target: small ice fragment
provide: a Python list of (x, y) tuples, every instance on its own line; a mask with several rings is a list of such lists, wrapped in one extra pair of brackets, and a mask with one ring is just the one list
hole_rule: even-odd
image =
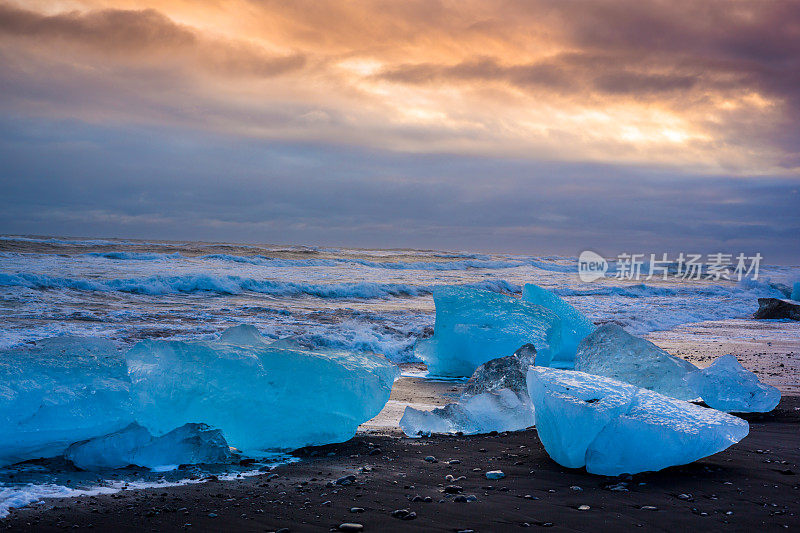
[(505, 474), (500, 470), (495, 470), (493, 471), (489, 471), (485, 473), (485, 477), (488, 479), (492, 480), (496, 480), (501, 479), (505, 477)]
[(159, 470), (166, 470), (181, 464), (216, 463), (228, 462), (231, 457), (230, 449), (221, 432), (204, 424), (186, 424), (159, 437), (154, 437), (146, 428), (134, 423), (123, 430), (107, 435), (75, 443), (66, 450), (65, 457), (70, 460), (78, 467), (86, 470), (113, 469), (133, 465)]
[(408, 406), (400, 422), (400, 426), (406, 434), (413, 437), (438, 433), (459, 433), (470, 434), (487, 433), (493, 431), (511, 431), (524, 429), (534, 424), (534, 413), (528, 396), (526, 376), (528, 368), (536, 355), (536, 350), (529, 344), (516, 351), (514, 355), (488, 361), (475, 370), (458, 402), (430, 411), (422, 411)]
[(688, 374), (685, 379), (690, 389), (708, 405), (713, 408), (729, 412), (770, 412), (780, 403), (781, 393), (776, 387), (760, 382), (755, 374), (743, 368), (736, 358), (729, 354), (719, 358), (708, 367)]
[(607, 377), (666, 395), (685, 400), (695, 399), (697, 395), (689, 389), (684, 379), (687, 374), (698, 369), (694, 365), (680, 358), (671, 355), (651, 342), (632, 335), (616, 324), (605, 324), (583, 339), (578, 347), (575, 362), (575, 370), (591, 374)]
[(261, 335), (259, 331), (254, 326), (246, 324), (242, 324), (227, 329), (221, 333), (220, 338), (221, 343), (238, 345), (243, 346), (254, 346), (268, 344), (270, 341)]

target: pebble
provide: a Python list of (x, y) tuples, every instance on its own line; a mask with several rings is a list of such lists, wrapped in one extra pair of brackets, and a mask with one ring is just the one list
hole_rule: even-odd
[(349, 485), (355, 482), (356, 478), (354, 475), (349, 475), (338, 478), (335, 483), (344, 486)]
[(654, 511), (659, 509), (655, 506), (647, 505), (643, 506), (639, 509), (646, 510), (650, 510)]
[(354, 507), (350, 508), (350, 510), (351, 513), (361, 513), (365, 512), (365, 509), (360, 507)]
[(322, 506), (332, 506), (332, 502), (331, 500), (327, 500), (321, 503)]
[(216, 513), (210, 512), (212, 513), (208, 513), (208, 517), (212, 518), (216, 518), (218, 515)]
[(382, 453), (382, 450), (379, 448), (374, 448), (369, 451), (369, 455), (372, 456), (378, 455)]
[(585, 505), (581, 505), (576, 509), (581, 510), (589, 510), (592, 508), (588, 505), (587, 505), (583, 504)]
[(430, 463), (434, 463), (438, 462), (436, 458), (433, 456), (426, 456), (424, 459), (425, 461)]
[(692, 499), (692, 495), (690, 494), (682, 493), (678, 495), (677, 498), (683, 500), (690, 500)]
[(496, 470), (494, 471), (488, 471), (485, 475), (487, 479), (494, 480), (501, 479), (505, 477), (505, 474), (500, 470)]
[(574, 491), (583, 491), (583, 489), (579, 486), (571, 486), (570, 489)]
[(399, 509), (391, 512), (391, 516), (403, 520), (412, 520), (417, 517), (416, 513), (407, 509)]
[(450, 494), (457, 494), (462, 492), (463, 491), (463, 487), (456, 485), (448, 485), (444, 487), (444, 492)]
[(362, 524), (356, 523), (343, 523), (338, 526), (338, 530), (344, 532), (359, 532), (363, 531), (364, 527)]

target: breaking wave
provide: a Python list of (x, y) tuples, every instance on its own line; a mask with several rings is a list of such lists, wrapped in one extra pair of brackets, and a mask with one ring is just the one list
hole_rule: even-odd
[(414, 262), (396, 261), (372, 261), (363, 259), (347, 258), (323, 259), (294, 259), (272, 258), (258, 255), (254, 256), (242, 256), (226, 254), (201, 255), (200, 259), (239, 263), (271, 267), (294, 267), (339, 266), (345, 264), (354, 264), (372, 268), (399, 270), (422, 270), (443, 271), (477, 269), (496, 269), (513, 268), (524, 266), (524, 262), (514, 261), (473, 259), (452, 261), (420, 261)]
[[(232, 295), (251, 292), (276, 296), (300, 296), (304, 295), (330, 299), (375, 299), (426, 295), (432, 292), (433, 286), (418, 286), (399, 283), (387, 283), (365, 282), (320, 284), (246, 278), (235, 276), (187, 275), (179, 276), (154, 276), (141, 278), (101, 280), (68, 278), (26, 273), (8, 274), (0, 273), (0, 286), (15, 286), (41, 290), (50, 289), (66, 289), (83, 291), (118, 292), (147, 295), (210, 293), (222, 295)], [(521, 286), (502, 280), (487, 280), (479, 282), (459, 285), (498, 292), (519, 293)]]
[(630, 298), (642, 298), (658, 296), (702, 296), (711, 297), (715, 296), (724, 297), (751, 292), (758, 292), (760, 296), (771, 295), (777, 297), (784, 297), (780, 289), (767, 281), (763, 282), (749, 280), (745, 280), (737, 284), (677, 287), (664, 287), (642, 284), (627, 286), (615, 286), (599, 285), (595, 287), (585, 289), (561, 288), (552, 288), (553, 292), (561, 296), (620, 296)]

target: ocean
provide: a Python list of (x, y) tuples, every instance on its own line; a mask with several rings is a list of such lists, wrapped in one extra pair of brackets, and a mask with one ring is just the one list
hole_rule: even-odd
[(800, 279), (800, 267), (761, 265), (758, 280), (617, 280), (613, 262), (607, 277), (590, 283), (579, 281), (576, 257), (497, 254), (424, 250), (381, 250), (211, 243), (3, 236), (0, 240), (0, 350), (40, 339), (64, 335), (97, 336), (112, 339), (124, 347), (143, 339), (193, 340), (211, 338), (230, 325), (250, 323), (271, 339), (291, 337), (311, 348), (330, 348), (380, 353), (396, 363), (416, 361), (413, 349), (416, 339), (430, 333), (435, 316), (431, 293), (437, 285), (466, 286), (518, 295), (524, 283), (534, 283), (555, 292), (597, 323), (613, 321), (638, 335), (703, 321), (747, 317), (757, 309), (757, 297), (788, 297), (792, 283)]

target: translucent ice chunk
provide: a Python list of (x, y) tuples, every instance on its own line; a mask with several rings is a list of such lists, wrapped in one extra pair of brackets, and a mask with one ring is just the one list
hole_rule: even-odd
[(708, 367), (691, 373), (686, 376), (686, 381), (690, 389), (708, 405), (713, 408), (730, 412), (768, 412), (774, 409), (780, 401), (782, 395), (778, 389), (770, 385), (761, 383), (755, 374), (743, 368), (733, 355), (723, 355)]
[(228, 462), (231, 458), (230, 449), (220, 430), (213, 429), (204, 424), (186, 424), (159, 437), (154, 437), (146, 428), (134, 423), (120, 431), (73, 444), (65, 451), (65, 457), (82, 469), (91, 470), (120, 468), (133, 465), (159, 470), (177, 467), (182, 464), (211, 463), (219, 463)]
[(429, 435), (435, 433), (458, 433), (470, 434), (487, 433), (493, 431), (510, 431), (524, 429), (534, 424), (534, 414), (527, 390), (526, 376), (527, 370), (536, 355), (535, 349), (530, 345), (525, 345), (510, 356), (491, 360), (478, 367), (470, 379), (459, 401), (431, 411), (423, 411), (407, 406), (399, 425), (408, 436)]
[(491, 359), (510, 355), (523, 344), (533, 343), (539, 352), (538, 357), (549, 359), (551, 350), (561, 351), (560, 319), (548, 309), (510, 296), (481, 290), (455, 287), (439, 287), (434, 292), (434, 300), (436, 307), (436, 320), (433, 337), (419, 342), (416, 347), (416, 355), (427, 363), (431, 375), (462, 377), (471, 375), (477, 366)]
[(379, 355), (329, 351), (315, 352), (294, 349), (281, 349), (249, 341), (241, 345), (216, 341), (206, 342), (142, 341), (126, 354), (132, 385), (132, 395), (137, 421), (157, 436), (188, 422), (203, 422), (221, 430), (229, 444), (243, 451), (280, 450), (344, 441), (352, 437), (358, 425), (375, 416), (387, 402), (393, 383), (399, 372), (397, 367)]
[(513, 355), (489, 360), (478, 367), (467, 382), (462, 396), (466, 397), (478, 395), (484, 392), (496, 391), (502, 389), (509, 389), (517, 393), (527, 396), (527, 371), (529, 366), (533, 364), (537, 355), (536, 349), (530, 344), (526, 344), (515, 351)]
[(596, 329), (594, 324), (581, 313), (571, 305), (552, 292), (533, 284), (526, 284), (523, 289), (523, 299), (531, 303), (547, 308), (559, 317), (561, 321), (561, 350), (556, 353), (551, 352), (549, 360), (540, 356), (536, 363), (537, 365), (561, 368), (573, 368), (575, 355), (579, 342)]
[(651, 342), (634, 336), (615, 324), (605, 324), (583, 339), (577, 350), (574, 369), (583, 372), (608, 377), (680, 399), (687, 400), (697, 398), (697, 394), (691, 391), (684, 380), (685, 375), (698, 369), (687, 361), (671, 355)]
[(0, 461), (1, 465), (42, 457), (58, 456), (73, 442), (122, 429), (133, 421), (129, 396), (130, 383), (126, 370), (125, 361), (113, 344), (108, 340), (74, 337), (61, 337), (37, 341), (34, 345), (0, 351)]
[(220, 336), (220, 342), (228, 344), (235, 344), (243, 346), (268, 344), (270, 341), (261, 335), (259, 331), (254, 326), (246, 324), (243, 324), (226, 329)]
[(423, 411), (407, 406), (399, 425), (406, 435), (414, 437), (436, 433), (458, 433), (470, 434), (487, 433), (493, 431), (512, 431), (527, 428), (534, 424), (533, 411), (526, 396), (522, 398), (508, 388), (495, 391), (482, 393), (430, 411)]
[(528, 387), (536, 414), (536, 426), (540, 438), (550, 457), (564, 466), (574, 468), (585, 466), (588, 472), (605, 475), (631, 474), (662, 469), (669, 466), (685, 464), (721, 451), (745, 437), (750, 429), (747, 422), (722, 412), (701, 407), (608, 378), (575, 371), (531, 367), (528, 374)]

